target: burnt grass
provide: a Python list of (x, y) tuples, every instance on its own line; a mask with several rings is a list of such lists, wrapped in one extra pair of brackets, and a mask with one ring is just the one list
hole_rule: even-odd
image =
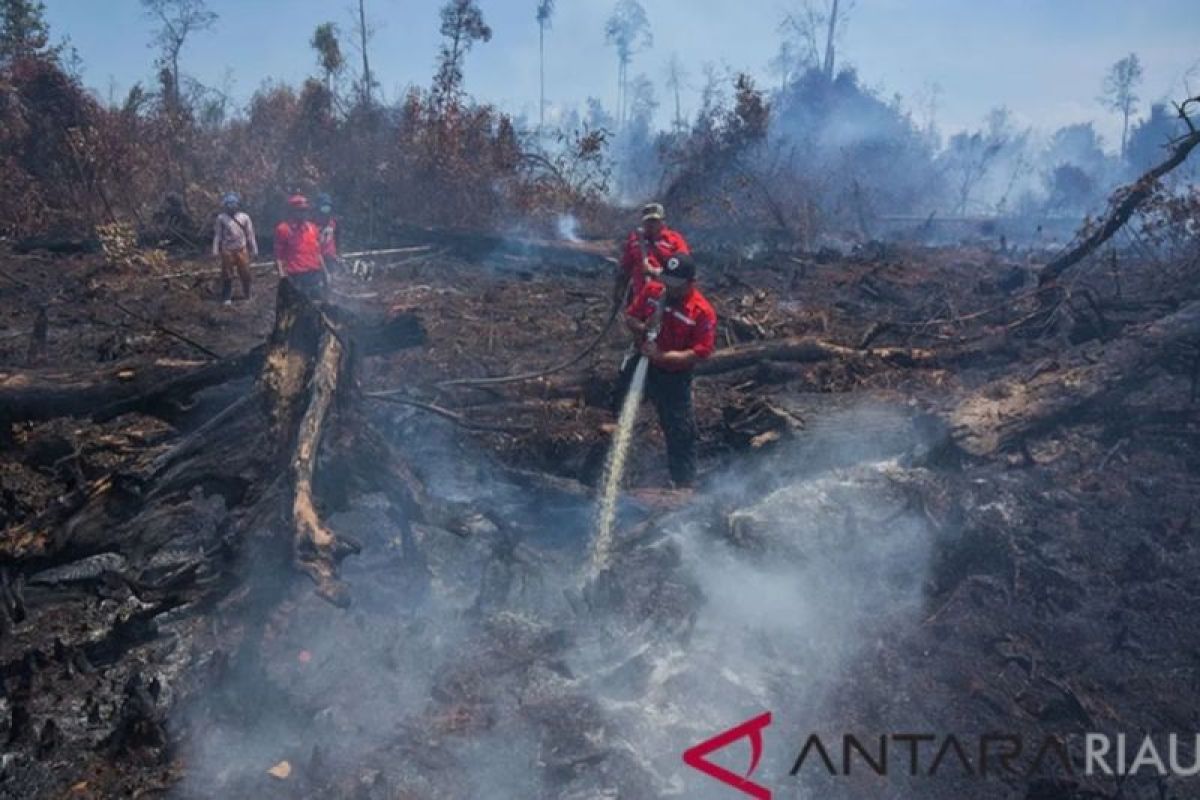
[[(527, 251), (445, 246), (380, 259), (372, 280), (335, 279), (337, 303), (416, 314), (429, 344), (363, 361), (363, 389), (397, 389), (468, 419), (466, 427), (412, 407), (367, 402), (373, 419), (410, 453), (431, 493), (478, 506), (492, 522), (462, 533), (420, 528), (411, 541), (398, 541), (394, 523), (373, 506), (330, 508), (331, 524), (357, 532), (366, 548), (344, 568), (356, 604), (344, 612), (320, 602), (303, 576), (246, 563), (237, 542), (227, 541), (229, 487), (200, 487), (151, 540), (113, 540), (82, 558), (0, 564), (0, 797), (472, 797), (478, 780), (465, 777), (474, 742), (493, 742), (517, 716), (533, 730), (541, 763), (513, 784), (532, 797), (662, 796), (665, 785), (609, 738), (587, 739), (582, 731), (608, 730), (604, 709), (580, 694), (550, 689), (572, 676), (562, 654), (579, 635), (552, 613), (534, 623), (505, 616), (516, 583), (575, 570), (586, 548), (589, 486), (604, 454), (607, 394), (625, 341), (614, 331), (579, 366), (551, 378), (506, 387), (436, 387), (439, 380), (519, 373), (562, 362), (590, 340), (608, 318), (610, 281), (603, 243)], [(696, 380), (703, 481), (693, 534), (751, 554), (768, 547), (726, 521), (730, 511), (819, 469), (854, 467), (854, 456), (805, 447), (806, 438), (863, 434), (835, 429), (838, 410), (862, 404), (892, 408), (921, 444), (899, 452), (908, 507), (932, 532), (931, 558), (914, 624), (886, 628), (849, 661), (802, 720), (777, 707), (779, 737), (824, 732), (1014, 733), (1039, 742), (1048, 735), (1200, 731), (1200, 545), (1200, 427), (1191, 350), (1159, 366), (1143, 384), (1111, 402), (1093, 403), (1006, 451), (975, 458), (955, 449), (940, 419), (955, 399), (991, 381), (1052, 369), (1058, 352), (1114, 339), (1196, 297), (1195, 282), (1132, 259), (1124, 263), (1119, 296), (1106, 272), (1087, 273), (1101, 312), (1077, 311), (1040, 330), (1005, 334), (1034, 278), (1027, 255), (973, 245), (933, 249), (880, 244), (848, 255), (702, 253), (702, 282), (720, 317), (719, 348), (791, 336), (959, 352), (982, 339), (1005, 336), (1005, 346), (924, 366), (836, 359), (807, 363), (772, 362)], [(163, 358), (205, 360), (195, 347), (146, 323), (151, 319), (225, 357), (260, 345), (272, 328), (275, 278), (260, 270), (252, 301), (221, 307), (209, 262), (175, 260), (170, 274), (112, 269), (96, 255), (0, 254), (0, 371), (80, 370)], [(16, 424), (0, 452), (0, 520), (10, 532), (89, 479), (134, 474), (250, 386), (242, 379), (156, 409), (96, 424), (84, 416)], [(682, 503), (668, 491), (661, 435), (645, 412), (632, 462), (620, 568), (592, 602), (670, 635), (686, 629), (697, 592), (655, 533)], [(1194, 796), (1195, 788), (1175, 779), (1005, 775), (982, 783), (949, 767), (939, 779), (862, 776), (809, 785), (779, 775), (778, 787), (805, 786), (825, 797), (1153, 798)], [(460, 618), (421, 619), (423, 599), (435, 592), (463, 592)], [(412, 652), (437, 625), (462, 632), (454, 654)], [(759, 486), (730, 499), (719, 483), (731, 468), (763, 476)], [(48, 320), (46, 346), (31, 348), (29, 335), (40, 307)], [(370, 654), (336, 675), (323, 668), (347, 650)], [(378, 697), (408, 713), (391, 721), (372, 718)], [(238, 752), (249, 729), (278, 748)], [(261, 606), (241, 602), (262, 581), (274, 585)], [(266, 772), (285, 760), (291, 772), (281, 779)], [(226, 770), (211, 766), (233, 752)]]

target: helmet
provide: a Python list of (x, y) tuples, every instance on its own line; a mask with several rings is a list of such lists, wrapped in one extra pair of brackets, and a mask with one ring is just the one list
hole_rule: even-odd
[(327, 207), (332, 208), (333, 205), (331, 196), (327, 193), (321, 193), (316, 197), (315, 205), (319, 208)]
[(690, 255), (682, 253), (677, 253), (669, 258), (666, 263), (662, 274), (667, 277), (689, 280), (695, 279), (696, 275), (696, 266), (694, 260)]
[(235, 192), (228, 192), (222, 196), (222, 204), (227, 207), (231, 207), (239, 205), (241, 200), (239, 194)]
[(304, 210), (310, 208), (308, 200), (303, 194), (294, 194), (288, 198), (287, 203), (291, 208)]

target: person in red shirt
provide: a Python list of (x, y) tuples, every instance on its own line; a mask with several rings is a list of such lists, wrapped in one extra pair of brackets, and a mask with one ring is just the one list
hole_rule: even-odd
[(310, 297), (316, 299), (322, 295), (327, 281), (325, 262), (322, 252), (318, 227), (309, 219), (310, 208), (307, 198), (298, 194), (288, 198), (288, 219), (278, 224), (275, 229), (274, 246), (275, 261), (278, 274)]
[[(665, 259), (663, 270), (658, 278), (647, 282), (628, 307), (625, 316), (626, 326), (635, 336), (640, 354), (649, 360), (645, 392), (654, 404), (666, 441), (670, 474), (676, 486), (685, 488), (693, 483), (696, 471), (696, 426), (692, 397), (692, 379), (695, 365), (714, 352), (717, 320), (712, 306), (696, 287), (696, 266), (690, 255), (681, 254)], [(624, 363), (618, 383), (618, 407), (628, 389), (638, 359), (633, 358)]]
[(666, 225), (664, 207), (658, 203), (650, 203), (642, 208), (642, 226), (630, 234), (626, 241), (614, 288), (614, 301), (625, 304), (627, 299), (636, 297), (644, 286), (648, 277), (660, 272), (670, 257), (679, 254), (690, 255), (690, 249), (683, 236)]

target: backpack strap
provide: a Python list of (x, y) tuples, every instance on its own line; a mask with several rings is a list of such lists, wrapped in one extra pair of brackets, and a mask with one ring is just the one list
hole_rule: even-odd
[(244, 236), (247, 240), (247, 244), (249, 244), (250, 236), (250, 232), (246, 225), (238, 217), (244, 212), (238, 212), (231, 216), (231, 218), (238, 226), (242, 231)]

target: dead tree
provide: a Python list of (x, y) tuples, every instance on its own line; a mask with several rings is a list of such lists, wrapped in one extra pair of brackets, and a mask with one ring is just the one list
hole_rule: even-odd
[(1158, 181), (1185, 161), (1189, 154), (1200, 142), (1200, 133), (1186, 111), (1192, 103), (1200, 104), (1200, 95), (1177, 104), (1178, 116), (1188, 128), (1188, 133), (1172, 141), (1169, 157), (1147, 172), (1131, 185), (1123, 187), (1113, 194), (1109, 209), (1095, 229), (1081, 239), (1078, 244), (1046, 264), (1039, 273), (1039, 285), (1044, 286), (1057, 280), (1065, 271), (1085, 258), (1102, 245), (1123, 226), (1137, 209), (1152, 193)]

